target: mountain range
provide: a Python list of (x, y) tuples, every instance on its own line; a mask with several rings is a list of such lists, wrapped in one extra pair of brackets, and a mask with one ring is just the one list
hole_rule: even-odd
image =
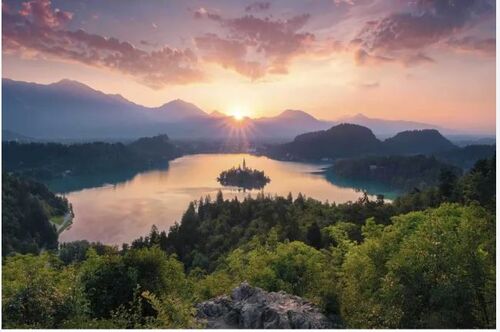
[(370, 118), (360, 114), (335, 121), (320, 120), (301, 110), (286, 110), (274, 117), (246, 118), (240, 122), (222, 113), (215, 111), (209, 114), (193, 104), (179, 99), (171, 101), (159, 107), (147, 107), (131, 102), (120, 95), (106, 94), (81, 83), (66, 79), (48, 85), (3, 79), (2, 84), (2, 106), (3, 134), (7, 137), (28, 137), (45, 140), (70, 139), (90, 140), (95, 139), (129, 139), (166, 133), (174, 139), (197, 139), (201, 138), (224, 139), (232, 138), (289, 140), (296, 136), (306, 132), (325, 130), (341, 122), (346, 122), (370, 127), (378, 137), (389, 136), (404, 130), (431, 128), (440, 129), (436, 126), (417, 122), (387, 120)]

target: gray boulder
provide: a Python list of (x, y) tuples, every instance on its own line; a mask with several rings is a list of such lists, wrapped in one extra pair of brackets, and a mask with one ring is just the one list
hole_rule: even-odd
[(222, 296), (197, 304), (197, 319), (208, 328), (215, 329), (229, 328), (252, 329), (319, 329), (341, 327), (328, 319), (317, 307), (311, 303), (297, 296), (290, 295), (284, 292), (267, 292), (259, 288), (252, 287), (246, 281), (232, 291), (231, 296)]

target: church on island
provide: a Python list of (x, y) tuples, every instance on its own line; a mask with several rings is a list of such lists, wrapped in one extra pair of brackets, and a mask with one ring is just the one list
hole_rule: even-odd
[(241, 188), (245, 190), (261, 189), (270, 182), (270, 178), (263, 173), (265, 172), (253, 169), (247, 167), (245, 159), (243, 159), (242, 165), (240, 165), (236, 168), (234, 167), (228, 170), (222, 171), (217, 179), (220, 184), (224, 186), (231, 186)]

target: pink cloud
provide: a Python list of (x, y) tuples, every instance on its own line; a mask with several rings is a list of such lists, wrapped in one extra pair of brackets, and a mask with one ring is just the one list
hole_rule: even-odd
[(51, 7), (51, 0), (30, 0), (22, 3), (22, 8), (19, 12), (19, 15), (31, 20), (35, 25), (42, 27), (49, 27), (53, 28), (61, 26), (65, 24), (71, 20), (73, 16), (73, 13), (62, 11), (57, 8), (53, 10)]
[(481, 38), (470, 36), (466, 37), (458, 38), (454, 38), (447, 41), (446, 45), (459, 52), (463, 52), (495, 57), (496, 53), (496, 38)]
[[(422, 51), (474, 26), (484, 20), (494, 18), (495, 3), (490, 0), (464, 0), (452, 1), (430, 0), (418, 0), (411, 3), (409, 12), (398, 12), (387, 15), (381, 19), (368, 21), (350, 44), (356, 45), (367, 55), (375, 57), (387, 57), (409, 64), (417, 64), (434, 62), (430, 57), (424, 55)], [(486, 44), (480, 45), (469, 40), (461, 43), (455, 42), (448, 43), (452, 48), (460, 49), (459, 43), (468, 48), (492, 47)]]
[(206, 33), (206, 34), (195, 38), (196, 45), (204, 51), (204, 58), (206, 61), (218, 63), (224, 68), (233, 69), (240, 74), (248, 77), (252, 79), (256, 79), (262, 77), (265, 73), (265, 69), (258, 61), (249, 61), (245, 60), (247, 51), (247, 46), (242, 42), (235, 40), (229, 40), (221, 38), (215, 34)]
[[(195, 39), (196, 45), (207, 61), (218, 63), (226, 68), (231, 68), (244, 75), (254, 79), (262, 77), (268, 73), (284, 74), (288, 72), (288, 66), (293, 58), (307, 53), (315, 39), (312, 33), (300, 32), (309, 19), (309, 15), (305, 14), (286, 19), (259, 18), (252, 15), (246, 15), (240, 18), (226, 19), (219, 16), (215, 17), (205, 16), (219, 23), (226, 30), (226, 35), (222, 37), (217, 35), (202, 36)], [(233, 51), (237, 44), (238, 52)]]
[(269, 2), (255, 2), (245, 7), (245, 11), (248, 12), (260, 12), (265, 11), (270, 9), (271, 5)]
[(208, 18), (214, 20), (221, 20), (221, 16), (215, 12), (214, 12), (203, 7), (199, 7), (199, 8), (193, 11), (194, 17), (198, 19)]
[(152, 88), (158, 89), (170, 84), (186, 84), (204, 80), (204, 74), (197, 68), (198, 64), (197, 56), (189, 49), (180, 50), (166, 46), (154, 51), (149, 52), (139, 49), (127, 42), (94, 34), (90, 34), (82, 30), (72, 31), (63, 29), (63, 25), (72, 18), (72, 14), (51, 8), (50, 1), (44, 0), (24, 2), (19, 12), (10, 12), (4, 8), (3, 13), (3, 33), (2, 37), (4, 52), (11, 53), (15, 52), (22, 53), (26, 52), (53, 57), (58, 59), (73, 61), (96, 67), (104, 68), (130, 75), (140, 82)]
[(472, 0), (452, 1), (430, 0), (417, 0), (411, 12), (395, 13), (391, 14), (379, 20), (367, 22), (356, 38), (361, 40), (364, 47), (373, 50), (396, 50), (419, 49), (431, 45), (472, 25), (478, 23), (481, 19), (494, 17), (494, 5), (487, 0)]

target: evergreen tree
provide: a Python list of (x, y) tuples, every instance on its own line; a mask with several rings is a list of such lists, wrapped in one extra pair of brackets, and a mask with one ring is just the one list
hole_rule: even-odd
[(313, 222), (309, 227), (307, 231), (306, 237), (307, 243), (308, 244), (313, 247), (317, 249), (321, 248), (322, 246), (322, 238), (321, 231), (317, 223), (318, 222)]

